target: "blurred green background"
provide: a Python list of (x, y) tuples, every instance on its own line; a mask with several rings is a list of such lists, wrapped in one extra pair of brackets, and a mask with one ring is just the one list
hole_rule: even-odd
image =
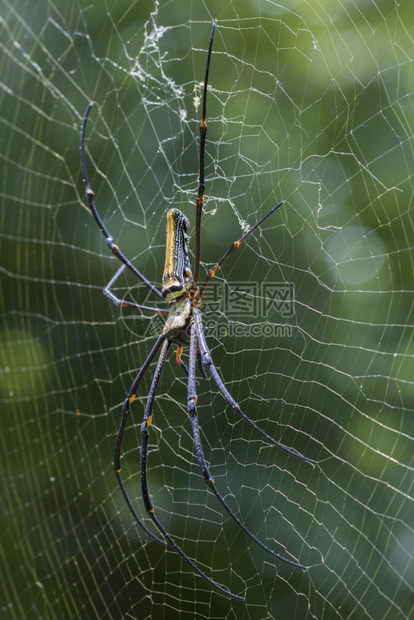
[[(2, 471), (2, 618), (409, 618), (414, 603), (413, 464), (413, 246), (412, 197), (414, 102), (412, 1), (272, 2), (125, 1), (1, 0), (1, 297), (0, 372)], [(267, 445), (224, 404), (212, 382), (199, 379), (199, 409), (205, 453), (218, 488), (250, 528), (273, 549), (311, 566), (305, 573), (277, 562), (239, 532), (206, 488), (195, 458), (186, 407), (186, 381), (171, 354), (159, 389), (150, 439), (149, 488), (159, 518), (191, 558), (216, 581), (247, 599), (243, 604), (214, 593), (177, 554), (142, 536), (125, 505), (111, 467), (122, 399), (153, 343), (151, 319), (116, 309), (101, 294), (118, 265), (87, 210), (79, 165), (79, 126), (87, 102), (94, 100), (87, 135), (88, 166), (100, 213), (118, 244), (148, 278), (160, 283), (164, 257), (166, 208), (174, 204), (194, 222), (200, 93), (211, 21), (217, 19), (208, 102), (206, 215), (203, 221), (203, 265), (207, 269), (243, 231), (283, 197), (285, 204), (226, 266), (216, 280), (231, 289), (234, 283), (289, 282), (295, 289), (293, 317), (284, 318), (275, 306), (262, 317), (216, 315), (220, 325), (242, 325), (244, 337), (211, 337), (209, 345), (227, 385), (246, 413), (271, 435), (321, 463), (316, 469)], [(133, 408), (124, 444), (122, 473), (138, 514), (144, 515), (139, 484), (139, 430), (150, 374)], [(118, 295), (148, 303), (146, 290), (126, 275), (119, 283)], [(290, 327), (286, 335), (251, 336), (247, 328), (251, 324)]]

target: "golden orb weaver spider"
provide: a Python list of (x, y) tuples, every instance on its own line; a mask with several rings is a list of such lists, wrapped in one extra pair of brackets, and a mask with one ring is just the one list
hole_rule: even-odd
[[(203, 282), (199, 285), (201, 219), (205, 197), (205, 180), (204, 159), (207, 125), (206, 104), (209, 72), (215, 25), (213, 21), (210, 35), (205, 72), (203, 91), (202, 119), (200, 127), (199, 164), (199, 182), (196, 202), (195, 251), (194, 275), (191, 270), (187, 246), (187, 231), (190, 221), (177, 209), (169, 209), (167, 213), (167, 236), (165, 264), (161, 292), (138, 271), (115, 243), (104, 224), (97, 210), (87, 172), (85, 152), (85, 130), (92, 103), (87, 106), (82, 120), (80, 148), (81, 166), (88, 205), (96, 223), (103, 234), (110, 250), (120, 261), (122, 265), (104, 289), (104, 293), (116, 306), (167, 316), (164, 328), (135, 378), (123, 403), (121, 421), (116, 440), (113, 465), (116, 477), (125, 501), (135, 520), (144, 531), (156, 541), (165, 545), (167, 541), (198, 574), (215, 589), (221, 593), (239, 600), (245, 600), (243, 596), (234, 594), (206, 575), (175, 541), (155, 515), (147, 485), (147, 447), (155, 395), (170, 345), (177, 344), (177, 361), (188, 375), (188, 413), (191, 423), (196, 455), (205, 481), (220, 503), (237, 525), (259, 546), (271, 555), (288, 564), (306, 570), (306, 566), (284, 557), (271, 549), (254, 535), (233, 511), (216, 487), (205, 458), (201, 442), (197, 412), (196, 365), (197, 356), (201, 362), (200, 366), (208, 369), (220, 393), (231, 408), (270, 443), (295, 456), (314, 465), (318, 462), (306, 457), (295, 450), (285, 446), (270, 436), (246, 415), (228, 391), (212, 359), (204, 333), (200, 306), (203, 293), (209, 281), (233, 252), (273, 213), (282, 205), (282, 201), (272, 208), (238, 240), (234, 242), (217, 263), (208, 272)], [(138, 516), (127, 493), (122, 480), (120, 463), (123, 437), (130, 410), (130, 405), (134, 400), (139, 386), (152, 361), (159, 351), (159, 355), (146, 404), (141, 428), (140, 473), (142, 494), (146, 512), (164, 540), (155, 535)], [(127, 267), (154, 295), (168, 303), (168, 309), (159, 309), (121, 300), (110, 290), (118, 278)], [(187, 368), (181, 358), (182, 346), (189, 346), (189, 362)]]

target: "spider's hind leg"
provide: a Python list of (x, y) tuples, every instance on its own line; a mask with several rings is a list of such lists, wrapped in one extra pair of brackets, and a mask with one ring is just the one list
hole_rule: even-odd
[[(95, 194), (91, 187), (88, 175), (87, 168), (85, 150), (85, 142), (86, 126), (93, 103), (89, 103), (85, 111), (81, 125), (80, 146), (80, 157), (83, 180), (85, 189), (85, 193), (90, 211), (96, 223), (101, 231), (112, 254), (117, 257), (120, 262), (126, 267), (155, 295), (163, 301), (162, 293), (137, 269), (133, 265), (121, 250), (112, 237), (99, 214), (95, 202)], [(110, 288), (112, 280), (106, 289)], [(118, 276), (115, 273), (115, 280)], [(111, 298), (110, 294), (107, 296)]]
[(155, 314), (168, 315), (168, 310), (164, 308), (160, 308), (150, 307), (121, 299), (114, 294), (111, 289), (120, 276), (126, 268), (126, 266), (124, 263), (117, 271), (103, 290), (103, 293), (118, 307), (131, 309), (139, 311), (149, 312)]

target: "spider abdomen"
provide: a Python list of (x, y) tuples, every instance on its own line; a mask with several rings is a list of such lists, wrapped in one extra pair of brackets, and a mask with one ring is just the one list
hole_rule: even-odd
[(167, 211), (166, 221), (167, 227), (167, 235), (166, 254), (164, 270), (162, 282), (162, 296), (168, 301), (172, 301), (186, 294), (192, 287), (194, 283), (188, 255), (187, 240), (187, 232), (189, 225), (189, 221), (182, 212), (177, 209), (173, 208)]

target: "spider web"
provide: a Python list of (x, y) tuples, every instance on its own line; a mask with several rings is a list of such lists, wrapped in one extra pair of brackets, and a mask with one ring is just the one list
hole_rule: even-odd
[[(408, 618), (413, 607), (413, 358), (412, 315), (413, 250), (412, 195), (414, 100), (412, 2), (295, 2), (286, 7), (273, 2), (85, 2), (1, 0), (2, 173), (1, 234), (1, 372), (3, 493), (2, 510), (2, 617), (19, 618)], [(202, 230), (202, 269), (208, 269), (242, 233), (283, 197), (286, 202), (217, 275), (219, 305), (210, 314), (221, 328), (209, 334), (209, 346), (227, 386), (248, 416), (275, 438), (321, 463), (315, 468), (270, 446), (226, 406), (212, 381), (199, 378), (199, 414), (206, 457), (221, 493), (252, 531), (273, 549), (311, 567), (303, 572), (276, 561), (244, 537), (205, 486), (194, 453), (186, 405), (186, 380), (171, 354), (158, 391), (149, 451), (149, 490), (159, 518), (189, 556), (214, 580), (246, 598), (246, 604), (220, 596), (174, 552), (143, 536), (123, 501), (111, 465), (122, 400), (153, 343), (158, 319), (119, 311), (102, 296), (102, 289), (118, 267), (86, 208), (79, 166), (79, 125), (87, 102), (94, 100), (86, 141), (89, 172), (102, 218), (118, 244), (149, 279), (159, 285), (164, 257), (166, 208), (176, 205), (194, 222), (200, 90), (212, 17), (218, 20), (210, 76), (206, 165), (206, 210)], [(140, 425), (150, 372), (134, 404), (124, 443), (122, 464), (125, 484), (138, 513), (145, 519), (139, 480)], [(117, 285), (118, 296), (146, 303), (146, 290), (126, 274)], [(264, 283), (294, 292), (289, 303), (274, 303)], [(238, 293), (239, 307), (223, 307), (222, 301)]]

